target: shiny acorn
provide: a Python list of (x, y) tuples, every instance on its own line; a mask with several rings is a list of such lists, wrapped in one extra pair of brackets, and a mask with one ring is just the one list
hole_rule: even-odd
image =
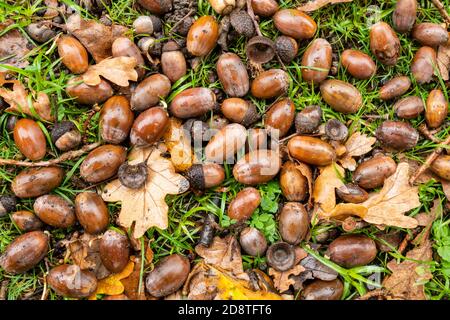
[(291, 99), (286, 99), (280, 100), (270, 107), (270, 108), (265, 114), (264, 121), (265, 127), (267, 131), (272, 137), (281, 138), (287, 134), (293, 123), (295, 115), (295, 106)]
[(139, 83), (133, 92), (131, 98), (130, 102), (132, 110), (141, 111), (148, 109), (155, 106), (159, 103), (160, 99), (168, 96), (170, 92), (171, 88), (171, 83), (168, 77), (164, 75), (158, 73), (149, 76)]
[(281, 163), (280, 155), (276, 152), (272, 150), (259, 149), (259, 150), (250, 151), (236, 163), (233, 169), (233, 176), (240, 183), (248, 185), (254, 185), (268, 182), (274, 178), (280, 169)]
[(290, 81), (288, 74), (284, 71), (280, 69), (270, 69), (259, 74), (253, 81), (251, 85), (251, 92), (254, 97), (264, 99), (268, 99), (272, 98), (277, 97), (286, 93), (288, 89)]
[(176, 117), (181, 119), (185, 119), (202, 116), (208, 112), (213, 110), (216, 106), (216, 97), (213, 91), (208, 88), (198, 87), (196, 88), (191, 88), (184, 90), (175, 96), (170, 104), (169, 108), (169, 112)]
[(329, 281), (324, 281), (319, 279), (315, 279), (314, 281), (305, 286), (301, 293), (301, 300), (340, 300), (343, 294), (344, 288), (341, 280), (337, 279)]
[(120, 166), (126, 159), (126, 150), (123, 146), (109, 145), (103, 145), (90, 152), (81, 164), (80, 169), (80, 175), (86, 182), (93, 183), (98, 183), (114, 176), (117, 172)]
[(344, 68), (354, 77), (358, 79), (368, 79), (376, 73), (377, 69), (375, 63), (370, 56), (366, 54), (361, 51), (352, 49), (346, 49), (341, 55), (341, 63)]
[(76, 74), (80, 74), (86, 72), (89, 66), (88, 55), (87, 51), (83, 46), (77, 39), (72, 36), (66, 35), (61, 35), (57, 41), (58, 51), (61, 61), (72, 73)]
[(71, 298), (83, 298), (88, 297), (94, 293), (97, 287), (97, 280), (95, 275), (93, 272), (86, 270), (81, 270), (78, 265), (62, 264), (51, 269), (46, 278), (49, 286), (59, 295)]
[(421, 98), (416, 96), (410, 96), (402, 99), (396, 102), (393, 107), (397, 116), (403, 119), (412, 119), (418, 117), (424, 110), (424, 104)]
[(267, 241), (263, 233), (257, 229), (252, 227), (247, 227), (241, 231), (239, 239), (240, 244), (243, 250), (248, 254), (255, 257), (259, 256), (260, 257), (264, 254), (267, 249)]
[(72, 226), (76, 221), (76, 217), (73, 205), (65, 199), (57, 195), (45, 195), (37, 198), (34, 203), (33, 209), (38, 218), (48, 225), (58, 228), (67, 228)]
[(227, 212), (227, 214), (230, 218), (239, 222), (243, 222), (248, 220), (261, 203), (261, 197), (260, 192), (256, 189), (252, 187), (247, 187), (238, 192), (236, 196), (230, 203)]
[(52, 141), (59, 150), (64, 151), (68, 151), (74, 149), (81, 143), (82, 137), (80, 132), (72, 121), (62, 121), (62, 122), (55, 124), (51, 132)]
[(437, 175), (442, 178), (450, 181), (450, 155), (440, 155), (430, 166), (431, 171), (432, 171)]
[(426, 102), (426, 108), (425, 117), (427, 124), (430, 128), (437, 128), (442, 125), (447, 117), (448, 113), (448, 102), (441, 89), (435, 89), (430, 92)]
[(304, 13), (298, 10), (294, 9), (282, 9), (277, 11), (273, 17), (274, 24), (277, 29), (283, 34), (294, 38), (300, 40), (313, 38), (317, 30), (317, 25), (311, 17)]
[(214, 163), (207, 163), (203, 164), (194, 164), (187, 170), (185, 174), (190, 183), (191, 187), (197, 190), (203, 190), (221, 185), (225, 178), (225, 173), (224, 169), (221, 165)]
[(362, 96), (358, 89), (351, 84), (350, 83), (335, 79), (331, 79), (323, 82), (320, 87), (321, 94), (324, 101), (328, 104), (336, 111), (349, 114), (352, 113), (356, 113), (362, 105)]
[(92, 234), (96, 234), (104, 231), (107, 227), (109, 223), (109, 213), (106, 205), (102, 198), (97, 193), (93, 192), (80, 192), (76, 197), (74, 202), (75, 206), (75, 213), (79, 222), (83, 227), (87, 233)]
[(251, 0), (251, 3), (254, 13), (259, 16), (266, 17), (270, 17), (274, 15), (278, 10), (278, 4), (276, 0)]
[(413, 29), (411, 34), (413, 38), (419, 42), (424, 46), (435, 47), (446, 43), (449, 39), (449, 35), (447, 31), (444, 27), (439, 24), (435, 23), (430, 23), (426, 22), (424, 23), (416, 24)]
[(131, 129), (130, 136), (131, 145), (140, 146), (150, 145), (156, 142), (163, 136), (167, 129), (169, 125), (169, 118), (166, 111), (162, 108), (158, 107), (154, 107), (146, 110), (139, 115), (135, 120)]
[(381, 87), (379, 91), (379, 95), (380, 99), (385, 101), (394, 99), (401, 96), (407, 92), (411, 86), (411, 80), (406, 76), (398, 76), (393, 78), (387, 82)]
[(43, 225), (42, 221), (33, 213), (32, 212), (23, 210), (24, 211), (20, 211), (14, 212), (11, 216), (11, 218), (14, 223), (21, 231), (25, 232), (36, 231), (42, 229)]
[(41, 196), (50, 192), (61, 184), (65, 175), (62, 168), (55, 166), (51, 166), (47, 167), (31, 168), (22, 171), (12, 180), (11, 188), (15, 195), (20, 198), (29, 198)]
[(400, 42), (398, 37), (392, 28), (387, 23), (383, 22), (378, 22), (371, 27), (369, 37), (370, 35), (370, 47), (372, 52), (379, 61), (384, 64), (388, 66), (395, 65), (400, 55)]
[(134, 115), (130, 107), (128, 99), (123, 96), (113, 96), (107, 100), (101, 110), (99, 120), (99, 128), (101, 137), (106, 143), (119, 144), (127, 139), (134, 121)]
[(81, 77), (77, 77), (69, 80), (66, 89), (67, 94), (71, 97), (75, 99), (76, 102), (85, 105), (91, 105), (103, 103), (105, 101), (113, 95), (113, 90), (110, 84), (102, 78), (100, 84), (94, 86), (90, 86), (86, 84), (82, 81)]
[(187, 72), (187, 67), (186, 60), (184, 55), (175, 41), (170, 41), (164, 45), (162, 49), (161, 61), (161, 65), (163, 73), (173, 83), (183, 77)]
[(232, 122), (238, 123), (244, 126), (248, 126), (252, 124), (257, 121), (260, 117), (255, 105), (250, 101), (239, 98), (228, 98), (223, 101), (221, 107), (221, 112), (226, 118)]
[(33, 120), (24, 118), (17, 121), (15, 126), (13, 135), (15, 144), (23, 155), (29, 159), (33, 161), (42, 159), (46, 153), (46, 140), (44, 134), (38, 124)]
[(246, 67), (239, 57), (233, 53), (224, 53), (220, 55), (216, 65), (217, 73), (219, 80), (222, 85), (224, 91), (228, 96), (233, 97), (242, 97), (246, 95), (249, 90), (250, 86), (249, 78)]
[(102, 236), (100, 240), (99, 247), (99, 252), (101, 260), (103, 264), (107, 269), (113, 273), (118, 273), (122, 271), (128, 263), (130, 254), (130, 243), (127, 236), (115, 230), (107, 230)]
[(417, 143), (419, 139), (419, 134), (417, 130), (410, 124), (406, 122), (396, 121), (388, 121), (383, 122), (376, 131), (376, 135), (377, 139), (381, 142), (383, 146), (398, 151), (407, 150), (413, 148)]
[(361, 203), (367, 200), (369, 196), (367, 192), (356, 184), (348, 183), (336, 189), (336, 194), (339, 198), (345, 202), (350, 203)]
[(172, 0), (138, 0), (137, 2), (144, 8), (149, 11), (149, 12), (154, 14), (161, 15), (168, 12), (172, 10)]
[(210, 140), (205, 148), (205, 156), (208, 161), (218, 162), (221, 163), (226, 160), (233, 158), (236, 153), (244, 147), (247, 137), (247, 132), (244, 126), (236, 123), (231, 123), (233, 124), (229, 124), (216, 133)]
[(322, 111), (319, 105), (312, 105), (306, 107), (295, 115), (295, 124), (296, 132), (300, 134), (307, 134), (312, 133), (317, 130), (321, 122), (322, 118)]
[(189, 30), (187, 37), (186, 45), (187, 49), (191, 54), (195, 56), (202, 57), (208, 55), (214, 48), (216, 46), (219, 35), (219, 25), (213, 16), (202, 16), (193, 23)]
[(374, 260), (377, 254), (377, 248), (375, 242), (370, 238), (364, 235), (354, 234), (356, 235), (344, 235), (337, 238), (329, 245), (327, 253), (331, 260), (337, 264), (346, 268), (350, 268), (367, 265)]
[(303, 67), (301, 71), (302, 73), (302, 79), (306, 81), (306, 82), (318, 84), (324, 81), (327, 77), (331, 67), (332, 61), (332, 48), (330, 44), (326, 39), (319, 38), (312, 41), (308, 47), (303, 55), (301, 64)]
[(362, 188), (367, 189), (372, 189), (377, 188), (383, 186), (385, 179), (392, 175), (396, 170), (397, 166), (394, 160), (389, 157), (385, 156), (375, 156), (375, 157), (365, 161), (358, 165), (353, 175), (353, 180), (356, 184)]
[(309, 230), (309, 223), (310, 223), (307, 211), (301, 203), (295, 202), (288, 202), (284, 204), (284, 205), (279, 216), (278, 227), (281, 236), (283, 240), (290, 244), (294, 245), (298, 244), (305, 239), (308, 234)]
[(279, 181), (281, 190), (284, 197), (289, 201), (296, 201), (300, 202), (304, 200), (308, 192), (308, 180), (297, 167), (295, 163), (291, 161), (288, 161), (284, 163), (280, 173), (280, 177)]
[(327, 165), (331, 163), (336, 160), (336, 155), (335, 151), (330, 144), (320, 139), (314, 137), (304, 136), (297, 136), (289, 139), (288, 146), (289, 154), (296, 159), (306, 163), (319, 166), (323, 166)]
[(396, 31), (400, 33), (406, 33), (410, 31), (413, 27), (415, 23), (417, 15), (417, 6), (418, 8), (417, 0), (398, 0), (395, 7), (392, 18), (393, 22), (393, 26)]
[(429, 83), (432, 79), (435, 71), (435, 67), (437, 62), (437, 53), (433, 48), (424, 46), (419, 49), (414, 56), (411, 65), (411, 72), (413, 76), (416, 80), (418, 84), (422, 84)]

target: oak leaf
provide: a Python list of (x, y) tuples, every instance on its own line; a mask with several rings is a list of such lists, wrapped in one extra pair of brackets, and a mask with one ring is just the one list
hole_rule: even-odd
[[(0, 23), (0, 64), (8, 65), (19, 68), (24, 68), (29, 65), (28, 61), (26, 59), (27, 54), (30, 52), (29, 46), (31, 46), (31, 44), (22, 34), (17, 28), (8, 31), (3, 33), (9, 26), (13, 24), (13, 21), (9, 20), (3, 23)], [(0, 67), (0, 73), (5, 71), (8, 69)]]
[[(134, 268), (131, 274), (127, 277), (121, 280), (124, 287), (124, 294), (131, 300), (147, 300), (145, 293), (144, 282), (140, 283), (141, 273), (141, 258), (133, 256), (129, 259), (134, 262)], [(141, 287), (138, 286), (141, 284)]]
[(286, 271), (282, 272), (280, 272), (272, 268), (269, 268), (269, 272), (268, 270), (269, 275), (273, 277), (274, 285), (279, 291), (280, 292), (284, 292), (288, 290), (290, 286), (295, 284), (296, 280), (290, 277), (292, 276), (296, 276), (305, 271), (305, 268), (299, 264), (297, 265), (296, 265), (292, 268)]
[(450, 78), (449, 74), (450, 68), (450, 41), (445, 44), (439, 46), (437, 54), (437, 63), (438, 69), (442, 78), (444, 81), (448, 81)]
[(376, 141), (376, 137), (369, 137), (365, 134), (361, 134), (360, 132), (356, 132), (351, 135), (345, 143), (346, 153), (338, 160), (343, 167), (353, 172), (356, 168), (356, 162), (353, 157), (358, 157), (368, 153), (372, 150), (374, 145)]
[(322, 168), (320, 174), (317, 178), (314, 185), (313, 194), (314, 203), (318, 205), (319, 209), (319, 212), (328, 212), (332, 210), (336, 205), (336, 200), (335, 189), (336, 189), (344, 185), (342, 179), (344, 175), (344, 169), (335, 163), (334, 163)]
[(171, 160), (176, 170), (181, 172), (185, 171), (191, 167), (194, 161), (194, 156), (193, 151), (191, 147), (191, 142), (183, 128), (182, 122), (178, 119), (174, 118), (169, 118), (169, 124), (168, 128), (164, 136), (164, 140), (169, 152), (171, 155)]
[(312, 0), (297, 8), (298, 10), (306, 12), (311, 12), (319, 9), (327, 5), (331, 4), (346, 3), (354, 1), (352, 0)]
[(101, 76), (110, 81), (122, 87), (126, 87), (129, 86), (129, 81), (137, 81), (138, 75), (135, 69), (137, 62), (134, 57), (115, 57), (102, 60), (102, 61), (95, 65), (91, 65), (88, 69), (82, 76), (83, 80), (86, 84), (91, 86), (95, 86), (101, 83)]
[(123, 293), (125, 288), (121, 281), (121, 280), (126, 278), (130, 276), (134, 269), (134, 263), (130, 260), (123, 270), (119, 273), (113, 274), (99, 281), (98, 282), (96, 290), (89, 298), (89, 300), (96, 300), (96, 295), (101, 294), (110, 295), (119, 295)]
[(146, 163), (148, 170), (148, 175), (144, 186), (138, 189), (131, 189), (122, 185), (119, 178), (107, 184), (102, 193), (103, 199), (108, 202), (121, 202), (122, 206), (118, 219), (118, 223), (125, 228), (130, 228), (135, 223), (133, 235), (137, 239), (144, 235), (147, 230), (152, 227), (157, 227), (165, 230), (168, 226), (168, 207), (165, 201), (166, 195), (171, 194), (173, 195), (183, 193), (188, 190), (189, 186), (188, 180), (176, 173), (170, 160), (163, 158), (160, 151), (157, 147), (146, 147), (144, 148), (136, 148), (131, 151), (129, 155), (129, 164), (133, 165), (141, 163)]

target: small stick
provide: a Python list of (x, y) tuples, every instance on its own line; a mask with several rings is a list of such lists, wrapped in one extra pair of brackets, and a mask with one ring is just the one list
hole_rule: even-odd
[(21, 161), (9, 159), (0, 159), (0, 165), (10, 165), (28, 167), (45, 167), (58, 164), (62, 162), (77, 158), (101, 145), (100, 141), (84, 146), (80, 149), (71, 151), (64, 153), (59, 157), (51, 160), (46, 161), (34, 162)]
[(255, 15), (252, 7), (251, 0), (246, 0), (247, 12), (252, 20), (253, 23), (257, 34), (259, 36), (263, 36), (259, 28), (259, 26), (256, 20), (256, 16)]
[(411, 239), (412, 238), (410, 234), (407, 234), (404, 238), (400, 244), (398, 248), (398, 252), (401, 254), (402, 254), (408, 245), (408, 244)]
[(295, 133), (290, 135), (286, 137), (284, 137), (284, 138), (277, 141), (279, 145), (280, 144), (281, 144), (287, 140), (288, 140), (298, 135), (299, 135), (299, 133)]
[(440, 0), (431, 0), (431, 1), (438, 10), (448, 26), (450, 23), (450, 16), (448, 12), (446, 10), (444, 6), (441, 2)]
[(425, 124), (421, 124), (418, 128), (418, 131), (425, 137), (435, 143), (440, 144), (442, 141), (439, 139), (438, 139), (430, 132)]
[(427, 158), (425, 162), (422, 165), (410, 179), (409, 182), (411, 185), (416, 181), (419, 176), (425, 172), (434, 161), (442, 152), (444, 148), (442, 147), (450, 144), (450, 135), (441, 143), (440, 144), (443, 146), (436, 148)]

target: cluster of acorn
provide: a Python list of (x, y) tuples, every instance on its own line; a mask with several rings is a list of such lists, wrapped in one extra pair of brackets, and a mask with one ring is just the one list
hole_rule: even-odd
[[(83, 105), (103, 104), (99, 121), (100, 135), (105, 144), (90, 152), (80, 166), (80, 175), (87, 183), (97, 184), (119, 175), (120, 182), (130, 188), (139, 188), (145, 180), (147, 171), (130, 167), (126, 162), (127, 149), (122, 145), (130, 141), (131, 146), (149, 146), (160, 140), (169, 126), (169, 115), (184, 120), (184, 127), (194, 135), (210, 141), (204, 147), (206, 163), (193, 165), (185, 174), (193, 189), (202, 190), (221, 185), (225, 178), (225, 170), (220, 164), (235, 157), (243, 149), (246, 153), (233, 167), (233, 177), (245, 186), (229, 204), (227, 213), (230, 218), (237, 221), (236, 228), (242, 249), (251, 256), (266, 256), (269, 266), (282, 273), (295, 265), (295, 247), (309, 236), (310, 217), (303, 203), (308, 195), (308, 179), (297, 168), (295, 161), (301, 162), (310, 169), (330, 164), (338, 158), (337, 151), (348, 136), (348, 128), (338, 120), (330, 120), (322, 124), (322, 109), (318, 106), (307, 106), (298, 113), (292, 100), (284, 97), (290, 85), (290, 76), (281, 68), (262, 71), (251, 81), (246, 65), (238, 55), (227, 51), (219, 55), (217, 62), (217, 76), (227, 98), (220, 100), (215, 90), (202, 87), (184, 89), (175, 96), (166, 110), (160, 106), (160, 100), (169, 96), (172, 84), (185, 75), (188, 69), (186, 55), (205, 58), (216, 46), (223, 28), (213, 16), (203, 16), (194, 21), (188, 30), (185, 50), (171, 40), (162, 45), (160, 73), (146, 74), (144, 54), (154, 42), (149, 38), (137, 44), (125, 37), (119, 37), (112, 44), (113, 57), (133, 57), (137, 60), (138, 83), (119, 89), (104, 79), (97, 86), (89, 86), (76, 77), (70, 80), (66, 92), (76, 102)], [(90, 234), (101, 234), (100, 254), (104, 265), (113, 273), (122, 271), (132, 251), (127, 235), (115, 230), (106, 230), (110, 222), (108, 210), (101, 197), (93, 192), (82, 192), (75, 197), (74, 206), (65, 198), (49, 193), (62, 183), (65, 173), (60, 166), (25, 169), (15, 177), (10, 186), (15, 196), (2, 195), (0, 199), (0, 215), (15, 211), (16, 198), (36, 198), (32, 212), (20, 211), (12, 213), (11, 217), (17, 226), (26, 233), (14, 240), (0, 258), (0, 266), (9, 273), (21, 273), (31, 269), (47, 255), (49, 243), (48, 235), (41, 231), (44, 224), (57, 228), (69, 228), (77, 222)], [(316, 22), (306, 14), (295, 9), (280, 9), (275, 0), (252, 0), (252, 9), (257, 16), (271, 18), (282, 35), (274, 41), (259, 35), (247, 34), (246, 58), (260, 66), (278, 56), (287, 64), (298, 54), (298, 41), (314, 38), (317, 30)], [(327, 40), (318, 38), (309, 44), (301, 60), (303, 81), (320, 86), (321, 97), (333, 110), (346, 114), (357, 113), (363, 105), (363, 97), (356, 87), (347, 82), (327, 78), (332, 65), (332, 47)], [(415, 55), (410, 71), (418, 84), (430, 82), (433, 78), (436, 55), (435, 47), (448, 41), (448, 32), (439, 25), (430, 23), (415, 24), (417, 1), (399, 0), (394, 13), (394, 28), (399, 32), (412, 32), (412, 37), (424, 45)], [(379, 153), (368, 159), (362, 159), (353, 175), (353, 183), (337, 190), (337, 195), (343, 202), (360, 203), (368, 198), (367, 191), (382, 186), (385, 179), (395, 172), (397, 163), (388, 156)], [(262, 232), (245, 224), (261, 202), (261, 194), (253, 186), (273, 180), (278, 174), (283, 196), (289, 201), (282, 206), (278, 218), (278, 228), (283, 241), (269, 246)], [(189, 259), (174, 253), (161, 260), (146, 277), (146, 289), (153, 297), (163, 297), (177, 291), (186, 280), (190, 271)], [(328, 255), (332, 261), (347, 268), (369, 264), (375, 258), (378, 250), (375, 242), (364, 235), (342, 235), (328, 245)], [(70, 297), (87, 297), (95, 291), (97, 280), (93, 273), (70, 264), (52, 268), (47, 277), (48, 284), (59, 294)], [(412, 96), (398, 100), (393, 107), (399, 120), (416, 118), (426, 109), (425, 118), (430, 128), (441, 127), (447, 116), (448, 104), (441, 90), (431, 91), (425, 107), (421, 98)], [(14, 124), (13, 133), (15, 143), (24, 156), (33, 161), (45, 158), (47, 148), (45, 136), (37, 122), (29, 119), (20, 119)], [(397, 151), (412, 149), (420, 138), (418, 131), (405, 120), (383, 121), (377, 130), (376, 137), (385, 149)], [(400, 55), (400, 42), (394, 30), (387, 23), (379, 22), (372, 26), (370, 33), (370, 47), (374, 56), (383, 64), (394, 65)], [(82, 44), (74, 36), (64, 35), (58, 38), (57, 47), (63, 65), (74, 74), (81, 74), (89, 68), (89, 56)], [(368, 79), (377, 72), (376, 64), (370, 56), (356, 49), (348, 49), (341, 53), (341, 65), (356, 79)], [(81, 144), (81, 135), (74, 123), (66, 121), (54, 126), (50, 135), (56, 147), (64, 152), (73, 149)], [(343, 285), (339, 280), (331, 281), (314, 280), (304, 291), (303, 298), (338, 299), (342, 295)], [(408, 76), (398, 76), (386, 83), (379, 91), (380, 100), (392, 100), (405, 94), (412, 85)], [(220, 15), (239, 15), (244, 22), (250, 17), (237, 0), (210, 0), (212, 6)], [(134, 21), (135, 32), (150, 34), (161, 31), (161, 21), (155, 16), (143, 16)], [(250, 128), (261, 118), (254, 103), (245, 98), (250, 94), (257, 99), (276, 99), (263, 116), (264, 128)], [(153, 14), (161, 15), (171, 10), (173, 2), (161, 0), (137, 1)], [(443, 179), (450, 179), (450, 155), (441, 155), (430, 168)], [(297, 134), (288, 140), (287, 147), (279, 152), (268, 147), (293, 131)], [(202, 137), (203, 133), (209, 128), (218, 130), (212, 137)], [(81, 278), (81, 285), (75, 286), (74, 272)], [(209, 246), (212, 237), (202, 243)], [(239, 27), (232, 23), (233, 28), (239, 33)]]

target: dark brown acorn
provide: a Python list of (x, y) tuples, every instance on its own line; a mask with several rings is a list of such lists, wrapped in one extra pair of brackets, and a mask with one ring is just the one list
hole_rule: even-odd
[(417, 14), (417, 6), (418, 8), (417, 0), (398, 0), (395, 7), (392, 18), (393, 22), (393, 26), (396, 31), (401, 33), (405, 33), (410, 32), (413, 27), (415, 23)]
[(353, 234), (355, 235), (344, 235), (337, 238), (329, 245), (327, 254), (333, 262), (337, 263), (337, 264), (346, 268), (352, 268), (358, 266), (363, 266), (368, 264), (374, 260), (377, 254), (377, 250), (375, 242), (370, 238), (364, 235)]
[(233, 97), (242, 97), (246, 95), (249, 90), (250, 86), (249, 78), (246, 67), (239, 57), (233, 53), (223, 53), (219, 58), (216, 65), (218, 78), (222, 85), (224, 91), (228, 96)]
[(419, 134), (417, 130), (410, 124), (406, 122), (396, 121), (384, 121), (378, 128), (376, 132), (376, 137), (385, 147), (393, 149), (397, 151), (407, 150), (413, 148), (417, 143), (419, 139)]
[(110, 84), (106, 81), (102, 79), (99, 85), (93, 86), (88, 85), (83, 82), (81, 77), (77, 77), (69, 80), (66, 89), (67, 94), (71, 97), (78, 103), (86, 105), (91, 105), (103, 103), (105, 101), (113, 95), (113, 90)]
[(198, 87), (194, 88), (187, 89), (183, 91), (176, 95), (170, 104), (169, 108), (169, 112), (176, 117), (181, 119), (185, 119), (202, 116), (208, 112), (213, 110), (216, 106), (216, 97), (213, 91), (207, 88)]
[(425, 118), (427, 123), (430, 128), (437, 128), (442, 125), (447, 117), (448, 113), (448, 102), (443, 93), (440, 89), (435, 89), (430, 92), (426, 102), (426, 107)]
[(289, 244), (285, 242), (280, 242), (273, 244), (267, 249), (266, 254), (267, 262), (269, 266), (281, 272), (286, 271), (292, 268), (295, 264), (296, 257), (294, 247)]
[(277, 37), (275, 41), (275, 50), (277, 54), (284, 63), (289, 63), (297, 56), (298, 50), (298, 45), (297, 41), (294, 38), (282, 35), (282, 36)]
[(370, 32), (370, 47), (372, 52), (379, 61), (384, 64), (388, 66), (395, 65), (399, 57), (400, 53), (400, 42), (398, 37), (392, 28), (387, 23), (383, 22), (378, 22), (371, 27)]
[(62, 121), (62, 122), (55, 124), (51, 132), (52, 141), (58, 149), (62, 151), (66, 151), (74, 149), (81, 143), (82, 137), (80, 132), (72, 121)]
[(109, 223), (109, 213), (106, 205), (102, 198), (97, 193), (91, 192), (81, 192), (76, 196), (75, 201), (75, 211), (78, 221), (82, 225), (86, 232), (92, 234), (96, 234), (104, 231), (107, 227)]
[(336, 160), (336, 155), (335, 151), (330, 144), (317, 138), (306, 136), (297, 136), (289, 139), (288, 146), (289, 154), (296, 159), (306, 163), (319, 166), (323, 166), (327, 165), (331, 163)]
[(363, 189), (357, 185), (349, 183), (336, 189), (336, 193), (339, 198), (345, 202), (350, 203), (361, 203), (367, 200), (368, 198), (368, 193)]
[(33, 161), (42, 159), (46, 153), (46, 140), (44, 134), (38, 124), (34, 121), (30, 119), (19, 119), (14, 128), (14, 141), (16, 145), (22, 154), (29, 159)]
[(340, 300), (343, 294), (344, 287), (341, 280), (337, 279), (329, 281), (325, 281), (317, 279), (307, 285), (303, 290), (301, 294), (301, 300)]
[(283, 240), (290, 244), (294, 245), (298, 244), (305, 239), (308, 234), (309, 230), (309, 219), (308, 214), (304, 207), (301, 203), (295, 202), (288, 202), (284, 204), (279, 217), (279, 221), (278, 225), (280, 234)]
[(444, 27), (439, 24), (433, 23), (429, 23), (425, 22), (425, 23), (416, 24), (412, 31), (412, 37), (419, 42), (424, 46), (435, 47), (444, 44), (449, 40), (449, 36), (447, 31)]
[(101, 260), (104, 266), (110, 271), (114, 273), (118, 273), (122, 271), (128, 263), (129, 259), (130, 251), (130, 244), (127, 236), (114, 230), (107, 230), (102, 236), (100, 240), (99, 248), (99, 252)]
[(247, 132), (244, 126), (236, 123), (233, 123), (226, 126), (216, 133), (210, 140), (205, 148), (205, 156), (208, 161), (223, 163), (224, 160), (232, 159), (237, 152), (243, 148), (244, 148), (247, 137)]
[(95, 275), (93, 272), (86, 270), (81, 270), (78, 265), (74, 265), (64, 264), (65, 265), (60, 265), (51, 269), (46, 278), (49, 285), (58, 295), (71, 298), (83, 298), (91, 296), (95, 291), (97, 287), (97, 280)]
[(295, 124), (296, 132), (302, 134), (307, 134), (312, 133), (317, 130), (321, 122), (322, 118), (322, 111), (319, 105), (312, 105), (306, 107), (298, 113), (295, 118)]
[(418, 117), (424, 110), (424, 104), (421, 98), (416, 96), (410, 96), (402, 99), (396, 102), (393, 106), (396, 114), (399, 118), (406, 119), (412, 119)]
[(331, 79), (323, 82), (320, 87), (321, 94), (324, 101), (328, 104), (335, 110), (339, 112), (346, 113), (357, 113), (362, 104), (362, 96), (358, 89), (351, 84), (350, 83), (335, 79)]
[(223, 101), (221, 107), (221, 111), (224, 116), (232, 122), (238, 123), (243, 125), (247, 127), (257, 121), (260, 117), (255, 105), (250, 101), (239, 98), (228, 98)]
[(341, 58), (341, 63), (344, 68), (354, 77), (358, 79), (368, 79), (376, 74), (377, 69), (375, 63), (370, 56), (358, 50), (348, 49), (342, 53)]
[(80, 169), (80, 175), (86, 182), (93, 183), (97, 183), (103, 181), (116, 175), (120, 166), (126, 159), (126, 150), (123, 146), (109, 145), (103, 145), (90, 152), (81, 164)]
[(267, 241), (263, 233), (257, 229), (252, 227), (247, 227), (241, 231), (240, 236), (240, 243), (243, 250), (248, 254), (256, 257), (260, 257), (264, 254), (267, 249)]
[(169, 79), (173, 83), (183, 77), (187, 72), (187, 66), (185, 57), (177, 43), (174, 41), (170, 41), (164, 45), (162, 49), (161, 62), (162, 71)]
[(132, 127), (130, 135), (130, 140), (133, 145), (138, 146), (150, 145), (156, 142), (163, 136), (167, 129), (169, 124), (169, 118), (166, 111), (162, 108), (158, 107), (154, 107), (146, 110), (139, 115), (135, 120)]
[(172, 0), (138, 0), (139, 5), (140, 5), (151, 13), (159, 15), (161, 15), (168, 12), (172, 10), (173, 5), (172, 4)]
[(273, 17), (274, 24), (277, 29), (283, 34), (300, 40), (313, 38), (317, 30), (317, 25), (311, 17), (304, 13), (298, 10), (294, 9), (282, 9), (277, 11)]
[(441, 155), (431, 164), (430, 168), (435, 174), (444, 179), (450, 181), (450, 155)]
[(0, 195), (0, 217), (2, 217), (11, 212), (15, 210), (16, 210), (17, 202), (17, 200), (15, 196), (14, 195), (4, 194), (2, 195)]
[(288, 89), (290, 81), (288, 74), (284, 71), (280, 69), (271, 69), (261, 73), (261, 74), (254, 79), (251, 85), (251, 92), (254, 97), (263, 99), (267, 99), (277, 97), (286, 93)]
[(353, 179), (356, 184), (365, 189), (370, 189), (377, 188), (383, 186), (385, 179), (392, 175), (396, 170), (397, 166), (394, 160), (389, 157), (385, 156), (377, 156), (361, 163), (356, 169), (353, 175)]
[(232, 219), (236, 220), (239, 222), (243, 222), (248, 220), (261, 203), (261, 197), (260, 192), (256, 189), (252, 187), (247, 187), (238, 192), (236, 196), (230, 203), (227, 211), (227, 215)]
[(12, 213), (11, 218), (14, 223), (21, 231), (25, 232), (36, 231), (42, 229), (43, 225), (42, 221), (33, 213), (29, 211), (17, 211), (17, 212)]
[(278, 10), (278, 4), (276, 0), (252, 0), (251, 2), (254, 13), (259, 16), (265, 17), (269, 17), (275, 14)]
[(291, 99), (283, 99), (273, 104), (270, 108), (266, 113), (264, 119), (265, 127), (268, 133), (273, 137), (278, 138), (282, 138), (287, 134), (293, 123), (295, 115), (295, 106)]
[(48, 193), (59, 186), (62, 182), (64, 177), (64, 171), (62, 168), (54, 166), (47, 167), (33, 168), (26, 169), (19, 173), (13, 180), (11, 184), (11, 188), (15, 195), (20, 198), (28, 198), (37, 197)]
[(274, 178), (280, 169), (281, 163), (280, 155), (276, 152), (272, 150), (259, 149), (259, 150), (250, 151), (236, 163), (233, 169), (233, 176), (240, 183), (248, 185), (254, 185), (268, 182)]
[(213, 16), (202, 16), (194, 22), (190, 28), (187, 37), (186, 45), (187, 49), (191, 54), (195, 56), (202, 57), (208, 55), (214, 48), (216, 46), (219, 35), (219, 25)]
[(282, 191), (283, 196), (289, 201), (297, 201), (299, 202), (305, 199), (308, 192), (308, 182), (307, 178), (303, 174), (297, 167), (295, 163), (291, 161), (288, 161), (283, 164), (280, 175), (280, 187)]
[(119, 37), (114, 40), (111, 47), (113, 57), (130, 57), (135, 58), (137, 63), (136, 68), (138, 75), (138, 79), (142, 79), (146, 71), (144, 67), (145, 63), (144, 59), (137, 45), (127, 37)]
[(195, 164), (190, 167), (185, 174), (190, 183), (191, 187), (197, 190), (203, 190), (221, 185), (225, 178), (225, 173), (224, 169), (221, 165), (213, 163), (207, 163), (203, 164)]
[(437, 61), (437, 53), (433, 48), (429, 47), (421, 47), (415, 54), (411, 64), (411, 71), (418, 84), (422, 84), (429, 83), (433, 78)]
[(329, 42), (324, 39), (319, 38), (312, 41), (306, 50), (302, 58), (301, 66), (303, 66), (302, 70), (302, 79), (310, 83), (318, 84), (324, 81), (327, 77), (331, 67), (332, 61), (332, 48)]
[(155, 106), (159, 103), (160, 99), (167, 97), (170, 92), (171, 88), (171, 83), (169, 78), (164, 75), (160, 74), (153, 74), (141, 81), (133, 92), (130, 101), (132, 110), (142, 111)]
[(380, 99), (385, 101), (393, 99), (401, 96), (408, 91), (411, 86), (411, 80), (406, 76), (398, 76), (393, 78), (387, 82), (381, 87), (379, 91), (379, 95)]
[(88, 55), (86, 50), (80, 42), (75, 38), (71, 36), (67, 35), (62, 35), (57, 41), (58, 51), (61, 61), (72, 73), (79, 74), (86, 72), (89, 66)]
[(100, 135), (105, 142), (113, 144), (119, 144), (127, 139), (134, 120), (134, 115), (130, 108), (129, 100), (123, 96), (113, 96), (106, 101), (100, 113), (99, 121)]
[(76, 216), (72, 204), (65, 199), (57, 195), (45, 195), (37, 198), (34, 203), (33, 209), (38, 218), (48, 225), (58, 228), (67, 228), (72, 226), (76, 221)]

